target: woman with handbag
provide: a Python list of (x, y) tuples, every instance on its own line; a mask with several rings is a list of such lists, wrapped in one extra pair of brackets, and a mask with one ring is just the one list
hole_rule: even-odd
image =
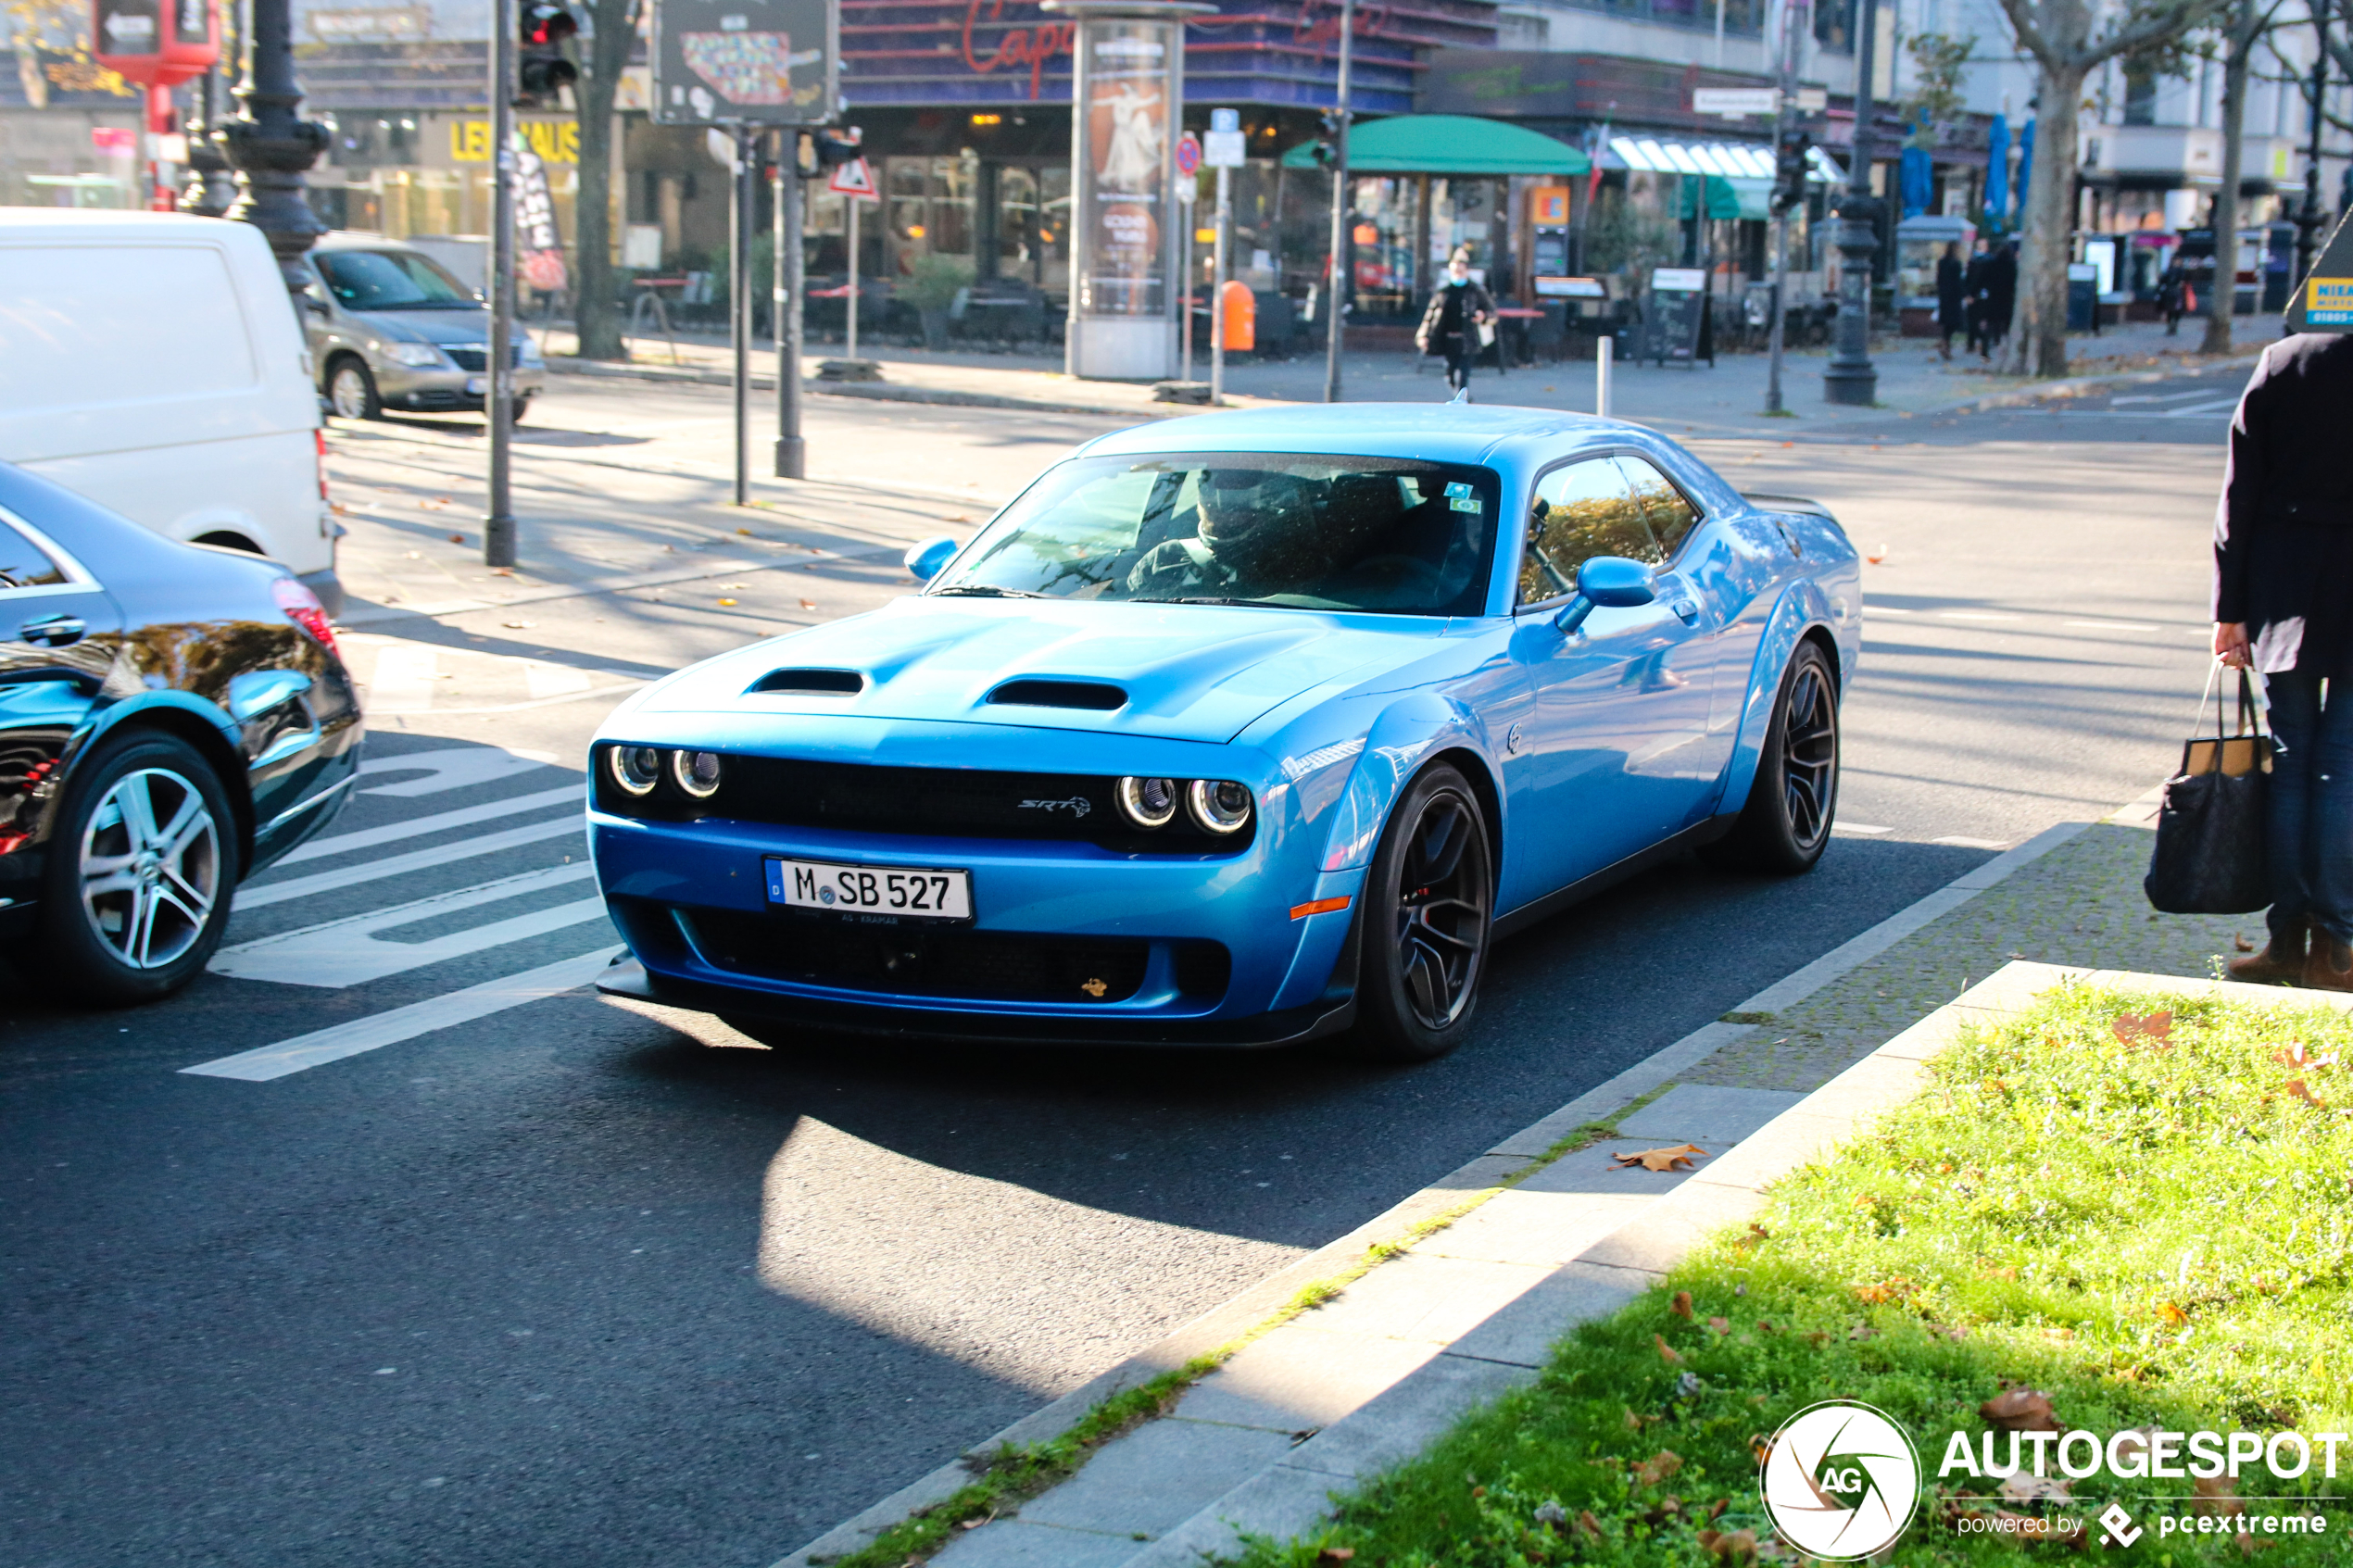
[(2353, 427), (2353, 337), (2305, 332), (2271, 345), (2252, 374), (2232, 424), (2225, 480), (2216, 520), (2212, 649), (2226, 667), (2259, 671), (2265, 679), (2276, 750), (2268, 786), (2269, 942), (2263, 952), (2228, 964), (2232, 978), (2353, 992), (2353, 467), (2344, 456), (2345, 433)]
[(1416, 335), (1416, 345), (1423, 355), (1441, 354), (1447, 361), (1447, 386), (1457, 392), (1468, 386), (1473, 359), (1492, 335), (1496, 306), (1485, 288), (1469, 277), (1470, 251), (1458, 247), (1450, 259), (1446, 278), (1433, 293)]

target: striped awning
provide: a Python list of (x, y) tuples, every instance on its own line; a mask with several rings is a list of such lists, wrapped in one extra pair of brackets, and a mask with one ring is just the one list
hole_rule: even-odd
[[(1739, 181), (1762, 180), (1769, 182), (1776, 173), (1771, 147), (1754, 144), (1693, 143), (1639, 135), (1613, 135), (1608, 139), (1601, 159), (1601, 168), (1637, 171), (1714, 176)], [(1846, 180), (1845, 172), (1818, 146), (1809, 151), (1809, 180), (1818, 183), (1839, 184)]]

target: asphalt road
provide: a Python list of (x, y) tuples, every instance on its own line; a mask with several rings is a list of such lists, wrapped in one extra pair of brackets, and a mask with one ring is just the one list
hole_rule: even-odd
[[(40, 1001), (33, 975), (0, 972), (5, 1406), (0, 1406), (0, 1564), (757, 1567), (2007, 846), (2138, 795), (2169, 768), (2203, 667), (2204, 548), (2224, 415), (2104, 398), (2048, 410), (1889, 422), (1878, 441), (1709, 443), (1703, 453), (1745, 489), (1799, 490), (1831, 502), (1869, 555), (1866, 668), (1850, 698), (1843, 834), (1814, 875), (1779, 882), (1672, 864), (1504, 945), (1470, 1045), (1441, 1063), (1377, 1072), (1322, 1050), (1246, 1055), (891, 1048), (818, 1035), (764, 1049), (711, 1020), (561, 993), (462, 1021), (471, 1000), (552, 965), (547, 985), (573, 981), (613, 943), (585, 875), (575, 794), (586, 736), (619, 695), (668, 667), (904, 592), (895, 549), (964, 517), (1099, 424), (980, 411), (812, 408), (824, 495), (741, 526), (704, 470), (725, 456), (724, 392), (558, 383), (522, 474), (525, 521), (570, 508), (564, 549), (589, 551), (600, 509), (613, 517), (610, 567), (525, 601), (368, 620), (350, 654), (371, 690), (371, 776), (327, 840), (248, 887), (217, 971), (171, 1002), (127, 1014), (82, 1013)], [(395, 598), (501, 594), (440, 531), (466, 509), (460, 434), (420, 421), (336, 438), (364, 587)], [(187, 1073), (260, 1047), (353, 1043), (375, 1047), (266, 1079)], [(613, 464), (615, 433), (672, 470), (660, 483)]]

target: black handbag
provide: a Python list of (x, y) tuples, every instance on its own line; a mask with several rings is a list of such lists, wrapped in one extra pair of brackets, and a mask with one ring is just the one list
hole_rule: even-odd
[[(2143, 887), (2152, 907), (2166, 913), (2235, 914), (2263, 909), (2271, 903), (2266, 839), (2268, 791), (2275, 741), (2267, 730), (2246, 671), (2241, 669), (2236, 734), (2223, 734), (2222, 699), (2210, 674), (2207, 690), (2214, 704), (2214, 732), (2186, 741), (2181, 771), (2166, 784), (2155, 846)], [(2208, 700), (2202, 696), (2199, 720), (2203, 722)]]

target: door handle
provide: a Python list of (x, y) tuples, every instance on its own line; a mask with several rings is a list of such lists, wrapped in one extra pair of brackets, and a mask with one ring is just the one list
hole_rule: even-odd
[(19, 635), (25, 643), (50, 647), (67, 646), (81, 640), (87, 630), (85, 621), (79, 617), (58, 614), (26, 622), (20, 626)]
[(1687, 625), (1695, 624), (1699, 619), (1700, 608), (1696, 601), (1687, 596), (1675, 598), (1669, 607), (1673, 613)]

